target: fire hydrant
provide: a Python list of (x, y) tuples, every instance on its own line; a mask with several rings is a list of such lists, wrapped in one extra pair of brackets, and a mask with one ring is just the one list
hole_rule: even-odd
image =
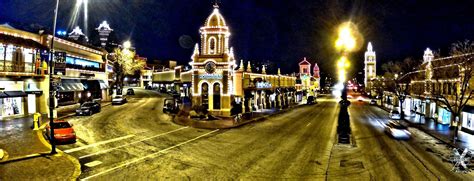
[(33, 120), (34, 130), (39, 130), (40, 119), (39, 121), (40, 117), (41, 119), (41, 114), (39, 113), (34, 113)]

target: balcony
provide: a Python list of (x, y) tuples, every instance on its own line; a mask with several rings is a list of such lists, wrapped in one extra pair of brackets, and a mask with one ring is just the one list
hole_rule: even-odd
[(3, 65), (0, 61), (0, 76), (25, 76), (29, 77), (36, 76), (45, 76), (41, 74), (41, 70), (38, 70), (38, 72), (35, 71), (35, 65), (31, 63), (26, 63), (23, 65), (15, 65), (10, 63), (12, 62), (5, 62)]

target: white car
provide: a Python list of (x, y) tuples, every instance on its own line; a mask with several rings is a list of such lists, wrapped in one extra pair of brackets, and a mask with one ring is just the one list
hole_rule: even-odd
[(390, 118), (393, 119), (397, 120), (401, 119), (400, 113), (396, 110), (392, 110), (389, 115)]
[(377, 100), (374, 99), (370, 100), (370, 105), (376, 105), (376, 101)]
[(396, 139), (410, 139), (411, 135), (411, 133), (409, 132), (407, 127), (401, 124), (397, 121), (391, 120), (393, 121), (389, 121), (385, 126), (385, 132), (391, 136)]
[(121, 95), (115, 95), (117, 96), (113, 97), (112, 101), (112, 105), (121, 104), (123, 104), (127, 102), (127, 100), (125, 96)]

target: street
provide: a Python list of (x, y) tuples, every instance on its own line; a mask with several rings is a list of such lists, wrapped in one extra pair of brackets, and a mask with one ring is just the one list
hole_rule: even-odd
[(381, 124), (387, 120), (387, 113), (376, 107), (354, 100), (350, 108), (354, 147), (345, 148), (336, 144), (336, 134), (338, 107), (335, 99), (328, 97), (318, 99), (319, 104), (300, 107), (259, 122), (255, 122), (238, 128), (225, 130), (206, 130), (180, 126), (173, 124), (170, 116), (161, 113), (163, 97), (152, 91), (137, 90), (135, 96), (125, 105), (104, 107), (101, 113), (88, 117), (76, 117), (69, 119), (74, 124), (79, 140), (77, 144), (58, 146), (62, 150), (79, 159), (82, 169), (81, 179), (99, 180), (132, 178), (137, 179), (155, 179), (159, 178), (172, 179), (190, 178), (215, 179), (231, 178), (240, 179), (298, 179), (337, 180), (352, 176), (369, 179), (384, 180), (430, 180), (439, 179), (443, 180), (455, 178), (462, 179), (461, 175), (450, 172), (451, 166), (418, 145), (419, 140), (415, 137), (408, 141), (398, 141), (384, 134)]

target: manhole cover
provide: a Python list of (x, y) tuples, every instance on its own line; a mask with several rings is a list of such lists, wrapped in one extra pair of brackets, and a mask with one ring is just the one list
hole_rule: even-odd
[(348, 167), (359, 168), (364, 169), (363, 163), (360, 161), (355, 161), (341, 160), (340, 163), (340, 167)]

